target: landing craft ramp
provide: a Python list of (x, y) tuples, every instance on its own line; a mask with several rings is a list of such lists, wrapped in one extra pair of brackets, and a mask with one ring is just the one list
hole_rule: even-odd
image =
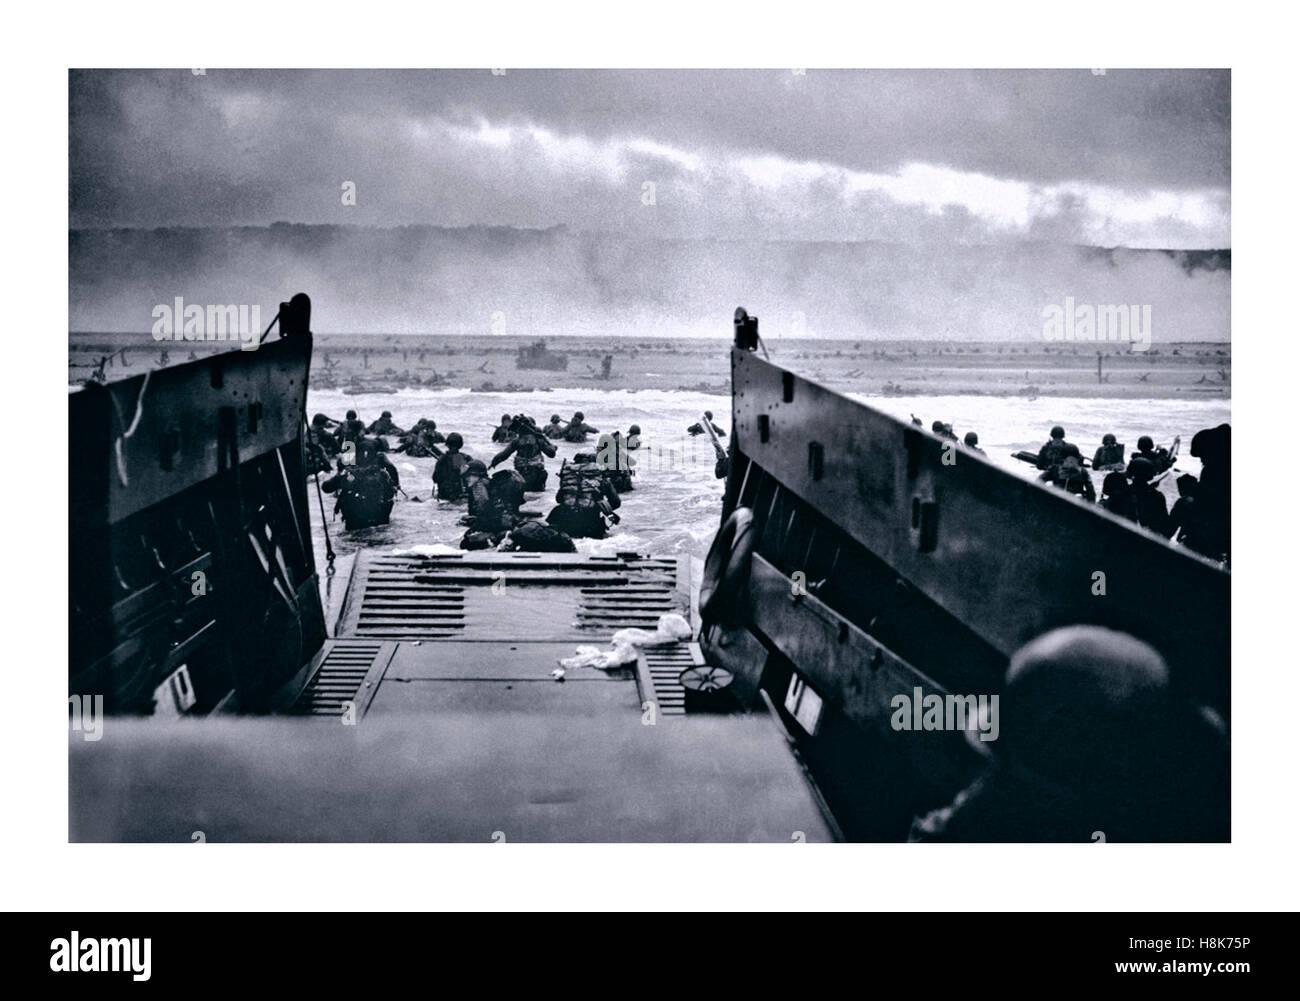
[(279, 694), (277, 710), (293, 719), (214, 720), (183, 733), (145, 721), (109, 720), (117, 738), (113, 751), (72, 741), (72, 840), (188, 840), (197, 829), (210, 841), (828, 841), (836, 832), (777, 719), (769, 713), (686, 715), (679, 673), (703, 660), (697, 645), (683, 641), (644, 649), (635, 664), (610, 671), (585, 666), (552, 673), (580, 645), (606, 646), (613, 631), (631, 626), (651, 630), (665, 611), (690, 616), (689, 561), (675, 557), (470, 553), (422, 556), (370, 552), (358, 554), (331, 640)]
[(368, 552), (358, 555), (335, 634), (376, 637), (492, 641), (549, 639), (590, 643), (604, 641), (613, 630), (633, 626), (653, 629), (660, 614), (674, 611), (687, 615), (688, 584), (676, 557), (600, 557), (571, 554), (511, 553), (463, 553), (434, 556), (407, 556)]
[(675, 612), (689, 618), (689, 567), (686, 558), (486, 552), (426, 556), (362, 552), (355, 563), (332, 640), (300, 679), (287, 686), (286, 694), (295, 692), (290, 711), (312, 715), (366, 714), (370, 712), (485, 708), (497, 710), (631, 708), (639, 715), (681, 715), (684, 698), (676, 679), (651, 674), (650, 664), (681, 663), (680, 671), (700, 661), (697, 645), (685, 643), (664, 644), (641, 653), (637, 664), (609, 671), (591, 667), (560, 668), (559, 660), (572, 656), (577, 645), (604, 646), (615, 631), (628, 628), (654, 629), (661, 614)]
[[(608, 672), (589, 667), (551, 674), (580, 644), (604, 647), (620, 627), (653, 628), (664, 611), (689, 612), (690, 586), (685, 561), (672, 556), (468, 553), (423, 557), (376, 551), (358, 553), (337, 616), (323, 609), (310, 537), (303, 457), (307, 379), (312, 350), (310, 300), (302, 293), (280, 307), (280, 336), (260, 345), (70, 395), (70, 640), (69, 834), (72, 841), (819, 841), (833, 838), (833, 826), (778, 721), (767, 711), (687, 715), (680, 673), (701, 660), (698, 646), (680, 642), (646, 650), (635, 664)], [(106, 716), (96, 728), (79, 727), (97, 700)]]

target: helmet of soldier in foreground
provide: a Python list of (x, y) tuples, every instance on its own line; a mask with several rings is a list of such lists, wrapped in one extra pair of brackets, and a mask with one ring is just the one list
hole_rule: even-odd
[(580, 411), (576, 411), (573, 419), (577, 421), (581, 421), (585, 420), (585, 415)]
[(345, 419), (350, 421), (357, 419), (357, 412), (351, 409), (346, 412)]
[(317, 413), (312, 420), (313, 427), (319, 427), (324, 425), (328, 422), (328, 418), (322, 413)]
[(466, 464), (462, 476), (467, 479), (473, 477), (487, 477), (487, 469), (484, 463), (480, 460), (471, 460)]
[(1107, 432), (1102, 439), (1102, 444), (1107, 446), (1116, 444), (1117, 440), (1115, 435)]
[(1229, 424), (1224, 423), (1212, 428), (1202, 429), (1193, 436), (1190, 446), (1190, 455), (1212, 463), (1229, 460), (1231, 452), (1231, 428)]
[(1065, 435), (1065, 430), (1060, 426), (1054, 426), (1050, 432), (1050, 437), (1053, 439), (1063, 439)]
[(373, 440), (366, 438), (362, 438), (356, 444), (357, 465), (366, 465), (374, 463), (377, 458), (378, 452), (376, 444)]
[(1121, 785), (1143, 772), (1143, 779), (1154, 779), (1165, 768), (1175, 721), (1167, 665), (1151, 646), (1127, 634), (1097, 626), (1081, 625), (1055, 629), (1030, 641), (1012, 656), (1001, 695), (996, 741), (980, 741), (978, 732), (967, 729), (968, 740), (1056, 783), (1093, 792), (1109, 785)]
[(461, 448), (463, 445), (463, 437), (457, 432), (451, 432), (446, 438), (446, 443), (448, 447), (454, 450)]
[(1127, 476), (1136, 484), (1146, 484), (1152, 479), (1156, 472), (1154, 464), (1149, 460), (1138, 457), (1130, 460), (1127, 469)]
[(1138, 449), (1141, 451), (1150, 451), (1154, 446), (1153, 438), (1144, 435), (1138, 439)]
[(391, 419), (392, 416), (391, 411), (385, 410), (381, 414), (381, 419)]
[(1117, 470), (1106, 473), (1102, 485), (1102, 496), (1115, 496), (1128, 492), (1128, 481), (1124, 473)]

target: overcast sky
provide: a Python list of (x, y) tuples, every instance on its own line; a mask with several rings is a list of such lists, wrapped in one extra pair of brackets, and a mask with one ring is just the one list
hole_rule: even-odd
[[(805, 71), (315, 71), (208, 71), (200, 76), (188, 71), (73, 71), (70, 81), (71, 226), (262, 225), (274, 222), (546, 226), (662, 236), (995, 241), (1008, 238), (1141, 247), (1230, 247), (1230, 77), (1226, 71)], [(356, 205), (343, 205), (343, 182), (356, 184)]]

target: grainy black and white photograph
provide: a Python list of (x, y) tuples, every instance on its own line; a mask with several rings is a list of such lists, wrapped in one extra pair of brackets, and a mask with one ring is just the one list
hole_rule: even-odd
[(1063, 843), (1231, 841), (1232, 72), (1225, 69), (73, 69), (68, 73), (69, 840), (73, 842), (1056, 842)]

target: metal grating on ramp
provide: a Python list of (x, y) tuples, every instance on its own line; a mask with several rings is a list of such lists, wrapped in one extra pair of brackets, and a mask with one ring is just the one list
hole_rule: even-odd
[(376, 677), (370, 679), (372, 690), (377, 679), (378, 670), (388, 658), (385, 653), (391, 656), (391, 644), (375, 642), (338, 641), (332, 645), (290, 711), (297, 715), (342, 716), (349, 702), (355, 707), (373, 697), (373, 690), (366, 692), (362, 690), (372, 669), (376, 671)]
[(660, 715), (678, 716), (685, 714), (685, 693), (679, 679), (682, 672), (704, 660), (696, 643), (679, 642), (665, 645), (645, 647), (639, 653), (639, 660), (644, 666), (642, 689), (644, 697), (656, 702)]
[(392, 637), (416, 636), (432, 639), (455, 638), (464, 627), (465, 611), (464, 586), (452, 584), (439, 584), (416, 579), (404, 569), (391, 569), (382, 566), (371, 570), (367, 577), (365, 589), (354, 632), (357, 636)]
[(472, 553), (425, 556), (359, 553), (338, 624), (338, 635), (390, 639), (466, 641), (569, 641), (603, 644), (618, 629), (633, 627), (654, 629), (662, 613), (688, 614), (689, 582), (683, 583), (678, 559), (631, 556), (604, 557), (576, 554)]
[(615, 622), (614, 628), (633, 626), (654, 629), (660, 615), (680, 610), (671, 589), (652, 584), (637, 586), (629, 585), (605, 585), (581, 589), (582, 603), (577, 615), (582, 625), (599, 628)]

